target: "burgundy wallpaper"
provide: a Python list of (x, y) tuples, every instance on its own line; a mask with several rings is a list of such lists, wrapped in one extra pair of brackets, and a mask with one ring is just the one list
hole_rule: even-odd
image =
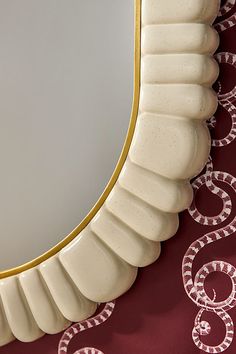
[(222, 40), (216, 58), (220, 64), (220, 76), (215, 86), (219, 99), (218, 111), (209, 123), (212, 136), (212, 144), (211, 157), (203, 174), (193, 181), (195, 200), (189, 211), (184, 212), (180, 217), (180, 227), (177, 236), (163, 244), (163, 251), (157, 263), (139, 271), (138, 279), (130, 291), (113, 303), (109, 303), (99, 309), (97, 317), (76, 325), (65, 333), (61, 341), (62, 334), (44, 337), (36, 342), (29, 344), (20, 343), (16, 341), (0, 349), (0, 354), (76, 354), (145, 354), (175, 354), (222, 353), (232, 354), (236, 352), (236, 339), (234, 333), (236, 326), (236, 182), (236, 57), (236, 0), (223, 1), (216, 27)]

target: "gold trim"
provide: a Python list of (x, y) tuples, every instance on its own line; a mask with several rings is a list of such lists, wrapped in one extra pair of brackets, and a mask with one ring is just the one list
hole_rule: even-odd
[(73, 240), (88, 224), (99, 210), (107, 198), (118, 178), (127, 157), (133, 136), (138, 114), (140, 87), (140, 62), (141, 52), (140, 48), (141, 26), (141, 0), (135, 0), (135, 20), (134, 57), (134, 86), (132, 110), (128, 129), (124, 145), (119, 159), (112, 176), (99, 199), (88, 214), (76, 228), (58, 244), (37, 258), (22, 265), (11, 269), (0, 272), (0, 279), (15, 275), (38, 265), (56, 254)]

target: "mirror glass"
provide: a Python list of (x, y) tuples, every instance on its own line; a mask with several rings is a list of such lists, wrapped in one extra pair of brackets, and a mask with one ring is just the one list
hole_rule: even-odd
[(0, 165), (0, 271), (17, 266), (42, 254), (61, 240), (81, 222), (100, 196), (112, 174), (123, 146), (130, 118), (133, 90), (134, 2), (125, 0), (1, 0), (0, 7)]

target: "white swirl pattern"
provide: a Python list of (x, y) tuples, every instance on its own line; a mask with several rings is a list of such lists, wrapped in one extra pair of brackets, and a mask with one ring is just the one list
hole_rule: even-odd
[[(216, 260), (203, 265), (197, 272), (193, 280), (192, 268), (195, 258), (200, 251), (209, 244), (216, 241), (229, 236), (236, 232), (236, 216), (234, 219), (225, 226), (219, 229), (206, 234), (192, 243), (185, 254), (182, 265), (182, 271), (184, 287), (187, 294), (190, 298), (200, 309), (196, 316), (192, 333), (193, 340), (195, 344), (199, 349), (208, 353), (221, 353), (228, 349), (232, 343), (234, 335), (234, 324), (232, 319), (228, 313), (229, 310), (236, 306), (236, 268), (232, 265), (224, 261)], [(225, 191), (214, 184), (214, 180), (227, 184), (231, 187), (235, 200), (236, 190), (236, 178), (228, 173), (220, 171), (214, 171), (211, 158), (209, 158), (206, 168), (206, 172), (202, 175), (194, 180), (192, 184), (195, 194), (204, 184), (210, 191), (221, 199), (223, 203), (221, 212), (216, 216), (211, 217), (202, 215), (196, 206), (194, 201), (189, 209), (189, 213), (195, 221), (203, 225), (219, 225), (229, 218), (232, 212), (232, 201), (230, 195)], [(236, 108), (234, 104), (236, 97), (236, 85), (231, 91), (221, 94), (222, 83), (219, 82), (219, 90), (218, 95), (219, 103), (230, 115), (232, 122), (231, 130), (227, 136), (221, 139), (212, 139), (212, 147), (220, 147), (225, 146), (233, 142), (236, 136)], [(210, 299), (205, 290), (204, 284), (208, 275), (214, 272), (221, 272), (228, 276), (232, 285), (232, 290), (228, 297), (224, 301), (216, 302), (216, 294), (213, 288), (214, 298)], [(202, 321), (202, 316), (205, 311), (213, 312), (223, 321), (226, 330), (224, 339), (219, 345), (211, 346), (204, 343), (200, 337), (210, 334), (211, 328), (210, 324), (206, 321)], [(223, 52), (215, 55), (219, 63), (229, 64), (236, 69), (236, 57), (235, 53)], [(220, 32), (224, 31), (236, 25), (236, 13), (235, 13), (214, 26)], [(228, 0), (220, 11), (219, 16), (223, 16), (233, 9), (236, 2), (235, 0)], [(214, 117), (210, 120), (209, 127), (214, 128), (216, 121)]]
[[(219, 103), (229, 114), (232, 122), (231, 127), (229, 134), (225, 137), (221, 139), (212, 139), (212, 147), (218, 147), (225, 146), (233, 142), (236, 137), (236, 108), (233, 101), (236, 101), (236, 86), (230, 91), (226, 93), (221, 93), (222, 87), (221, 83), (222, 82), (218, 81), (219, 87), (218, 97)], [(217, 53), (215, 57), (219, 64), (226, 64), (231, 65), (236, 70), (236, 54), (227, 52), (223, 52), (221, 53)], [(216, 122), (214, 116), (211, 120), (210, 128), (214, 128)], [(236, 24), (236, 18), (235, 21)]]
[[(115, 306), (115, 301), (114, 301), (107, 303), (102, 311), (97, 315), (87, 320), (82, 321), (73, 325), (65, 331), (59, 343), (58, 350), (58, 354), (64, 354), (68, 353), (68, 347), (72, 339), (78, 334), (90, 328), (95, 327), (105, 322), (112, 314), (114, 310)], [(102, 354), (104, 353), (100, 350), (90, 347), (86, 347), (78, 350), (73, 354)]]

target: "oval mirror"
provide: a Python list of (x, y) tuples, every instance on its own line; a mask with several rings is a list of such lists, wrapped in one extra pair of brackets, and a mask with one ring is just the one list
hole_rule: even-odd
[(133, 1), (121, 0), (80, 1), (76, 0), (46, 0), (41, 1), (33, 0), (2, 0), (0, 4), (0, 125), (0, 159), (1, 163), (0, 186), (0, 271), (12, 268), (31, 260), (45, 252), (59, 242), (79, 224), (96, 202), (110, 179), (119, 158), (128, 128), (132, 102), (133, 88), (134, 6)]

